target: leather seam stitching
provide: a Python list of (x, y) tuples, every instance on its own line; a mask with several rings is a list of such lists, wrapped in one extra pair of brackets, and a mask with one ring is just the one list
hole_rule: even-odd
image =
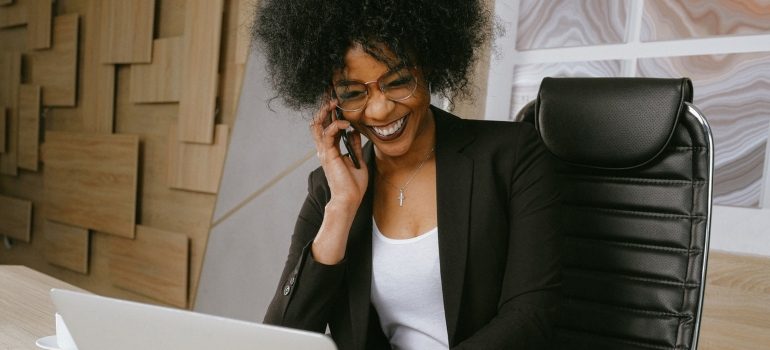
[(703, 251), (700, 249), (678, 248), (674, 247), (658, 246), (646, 244), (626, 242), (622, 242), (587, 238), (576, 236), (565, 237), (568, 240), (573, 240), (584, 241), (580, 244), (589, 244), (589, 242), (593, 242), (606, 245), (610, 245), (630, 247), (639, 248), (649, 250), (653, 250), (683, 253), (687, 254), (688, 256), (693, 255), (699, 254)]
[(707, 149), (707, 147), (701, 146), (673, 146), (666, 148), (669, 150), (703, 150)]
[(647, 309), (629, 307), (625, 306), (621, 306), (612, 304), (579, 298), (571, 297), (569, 299), (587, 304), (596, 305), (604, 308), (620, 310), (625, 312), (645, 315), (670, 317), (678, 319), (690, 318), (692, 315), (685, 313), (674, 313), (662, 311)]
[[(575, 275), (576, 274), (591, 275), (592, 271), (594, 275), (599, 274), (614, 274), (613, 278), (617, 278), (635, 281), (648, 283), (659, 284), (676, 287), (685, 287), (682, 289), (691, 288), (696, 288), (700, 286), (697, 284), (693, 284), (684, 282), (659, 279), (644, 277), (640, 277), (632, 276), (625, 274), (614, 272), (607, 272), (577, 268), (573, 267), (569, 267), (564, 269), (565, 274), (569, 274), (571, 272), (568, 270), (576, 271)], [(608, 277), (604, 279), (612, 279)]]
[(594, 176), (571, 175), (565, 174), (559, 174), (559, 176), (575, 179), (602, 182), (606, 182), (608, 181), (622, 183), (643, 183), (666, 184), (698, 185), (706, 184), (706, 180), (685, 180), (663, 179), (630, 178), (616, 177)]
[(578, 209), (578, 210), (603, 212), (615, 214), (635, 216), (646, 217), (664, 218), (671, 219), (705, 219), (705, 216), (701, 215), (687, 215), (675, 214), (657, 213), (642, 211), (623, 210), (593, 207), (581, 206), (566, 204), (563, 205), (571, 207)]

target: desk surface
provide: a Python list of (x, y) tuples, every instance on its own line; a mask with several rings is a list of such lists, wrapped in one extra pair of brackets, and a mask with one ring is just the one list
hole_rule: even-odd
[(27, 349), (36, 349), (35, 342), (38, 338), (55, 334), (55, 309), (50, 299), (49, 292), (51, 288), (58, 288), (81, 291), (83, 290), (67, 283), (23, 266), (7, 265), (0, 265), (0, 349), (6, 350)]

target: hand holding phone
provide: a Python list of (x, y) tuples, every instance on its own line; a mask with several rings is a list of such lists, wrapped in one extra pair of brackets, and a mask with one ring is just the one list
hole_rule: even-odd
[[(356, 169), (360, 169), (360, 163), (350, 143), (349, 139), (348, 130), (342, 130), (342, 140), (345, 147)], [(336, 107), (333, 112), (337, 120), (344, 120), (341, 110)]]

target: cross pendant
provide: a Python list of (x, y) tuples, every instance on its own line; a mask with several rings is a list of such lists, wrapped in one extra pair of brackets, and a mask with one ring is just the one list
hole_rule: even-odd
[(402, 207), (403, 207), (403, 202), (405, 198), (404, 194), (403, 189), (400, 189), (399, 192), (399, 198), (398, 196), (399, 202), (399, 206)]

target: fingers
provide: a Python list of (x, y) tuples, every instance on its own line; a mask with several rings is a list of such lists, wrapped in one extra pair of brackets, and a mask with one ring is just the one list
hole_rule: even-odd
[(353, 149), (352, 151), (354, 152), (359, 162), (363, 162), (362, 140), (360, 132), (356, 130), (350, 134), (351, 140), (351, 145)]
[(316, 113), (311, 121), (310, 127), (310, 131), (313, 138), (317, 145), (320, 142), (323, 135), (324, 128), (328, 125), (331, 120), (331, 115), (337, 105), (332, 101), (331, 101), (324, 104)]
[(327, 127), (322, 131), (321, 140), (321, 145), (327, 148), (335, 146), (336, 149), (337, 144), (338, 146), (341, 131), (347, 129), (350, 125), (349, 121), (341, 120), (335, 120)]
[(342, 131), (350, 127), (350, 123), (345, 120), (338, 120), (332, 117), (337, 102), (331, 101), (322, 106), (316, 113), (310, 125), (310, 131), (315, 143), (317, 151), (317, 155), (322, 164), (340, 157), (341, 153), (339, 149), (339, 144)]

